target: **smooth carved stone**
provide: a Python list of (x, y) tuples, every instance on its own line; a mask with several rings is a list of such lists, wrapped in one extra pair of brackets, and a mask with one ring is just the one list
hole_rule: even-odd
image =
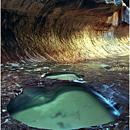
[(33, 59), (44, 61), (48, 60), (53, 61), (72, 63), (83, 61), (86, 61), (90, 59), (104, 58), (115, 55), (129, 54), (129, 24), (129, 9), (126, 4), (128, 1), (116, 0), (53, 0), (31, 1), (25, 0), (2, 0), (2, 50), (2, 62), (14, 60)]

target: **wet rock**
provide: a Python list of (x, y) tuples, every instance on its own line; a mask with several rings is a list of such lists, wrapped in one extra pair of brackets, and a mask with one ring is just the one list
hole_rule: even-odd
[[(72, 64), (66, 65), (62, 65), (58, 63), (42, 62), (41, 63), (37, 62), (21, 62), (20, 64), (19, 62), (19, 67), (15, 67), (16, 70), (12, 71), (11, 70), (12, 66), (8, 64), (3, 64), (2, 67), (3, 73), (2, 71), (1, 78), (1, 104), (2, 109), (6, 110), (8, 104), (11, 98), (14, 98), (14, 95), (10, 94), (10, 92), (19, 93), (21, 90), (21, 86), (25, 85), (28, 86), (46, 87), (47, 89), (52, 90), (51, 85), (60, 81), (48, 79), (42, 78), (44, 79), (39, 79), (39, 78), (43, 73), (50, 72), (53, 70), (55, 72), (60, 70), (60, 72), (63, 68), (72, 73), (79, 73), (84, 75), (83, 80), (92, 85), (90, 86), (89, 86), (102, 95), (108, 100), (110, 99), (110, 103), (111, 102), (115, 104), (115, 102), (120, 103), (123, 107), (123, 112), (119, 118), (114, 122), (109, 123), (99, 127), (100, 126), (95, 126), (83, 129), (86, 130), (94, 130), (99, 128), (104, 129), (109, 128), (107, 129), (114, 130), (119, 130), (127, 127), (128, 129), (129, 120), (129, 116), (128, 118), (129, 112), (129, 81), (129, 70), (118, 72), (120, 71), (109, 71), (106, 69), (93, 69), (87, 66), (86, 63)], [(20, 127), (20, 129), (35, 130), (37, 130), (37, 128), (33, 128), (26, 125), (18, 121), (17, 121), (10, 116), (8, 112), (2, 112), (4, 111), (1, 112), (2, 118), (1, 122), (2, 124), (2, 129), (9, 130), (11, 129), (14, 130)], [(108, 64), (112, 66), (115, 66), (120, 67), (117, 63), (124, 63), (128, 65), (129, 63), (129, 58), (128, 56), (125, 56), (121, 57), (115, 57), (107, 59), (102, 59), (94, 61), (92, 62), (99, 62), (102, 64)], [(42, 72), (34, 71), (33, 70), (37, 67), (42, 67), (40, 68), (47, 67), (47, 66), (51, 69), (44, 70), (43, 68)], [(2, 123), (6, 120), (4, 119), (10, 119), (8, 120), (12, 123)], [(30, 72), (26, 72), (25, 70), (30, 69), (28, 68), (32, 68)], [(19, 68), (23, 67), (23, 69), (22, 70)], [(121, 72), (121, 75), (117, 74)], [(13, 78), (17, 76), (19, 77), (17, 78)], [(105, 94), (105, 88), (107, 89)], [(112, 98), (109, 97), (111, 94)], [(27, 84), (23, 84), (25, 83), (25, 80)], [(104, 87), (103, 85), (108, 85)], [(19, 72), (16, 71), (19, 70)], [(112, 92), (113, 94), (110, 93)]]

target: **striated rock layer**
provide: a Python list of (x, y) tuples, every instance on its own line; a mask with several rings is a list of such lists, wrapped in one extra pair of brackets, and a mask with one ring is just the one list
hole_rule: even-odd
[(72, 63), (94, 59), (101, 58), (118, 55), (123, 55), (128, 54), (129, 50), (128, 48), (129, 38), (129, 12), (128, 1), (116, 0), (53, 0), (11, 0), (13, 1), (6, 0), (2, 0), (2, 21), (2, 62), (14, 60), (26, 60), (30, 59), (44, 61), (49, 60), (61, 62), (67, 62)]

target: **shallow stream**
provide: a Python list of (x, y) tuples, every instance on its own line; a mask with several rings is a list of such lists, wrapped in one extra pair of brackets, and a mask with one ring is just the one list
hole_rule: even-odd
[(82, 129), (91, 130), (128, 130), (129, 128), (128, 123), (129, 125), (129, 111), (128, 113), (129, 107), (128, 109), (129, 103), (129, 58), (127, 54), (127, 56), (123, 56), (111, 58), (103, 59), (98, 59), (94, 61), (88, 61), (83, 63), (71, 64), (64, 64), (52, 62), (45, 62), (47, 63), (33, 61), (25, 62), (24, 61), (20, 62), (15, 62), (3, 64), (1, 64), (1, 94), (2, 116), (1, 118), (2, 130), (36, 130), (37, 128), (30, 127), (12, 118), (7, 111), (7, 105), (9, 102), (11, 98), (13, 98), (15, 94), (17, 95), (22, 91), (23, 87), (30, 86), (49, 86), (53, 83), (57, 82), (61, 82), (61, 80), (51, 79), (47, 79), (43, 78), (44, 74), (48, 73), (49, 72), (67, 72), (74, 73), (81, 76), (79, 79), (73, 80), (73, 82), (82, 82), (87, 84), (91, 84), (91, 86), (90, 87), (98, 92), (104, 97), (113, 105), (118, 108), (123, 105), (123, 111), (119, 118), (112, 122), (111, 122), (107, 124), (96, 126), (85, 128)]

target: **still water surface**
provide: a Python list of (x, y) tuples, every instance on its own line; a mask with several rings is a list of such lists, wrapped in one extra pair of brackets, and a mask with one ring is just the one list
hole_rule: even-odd
[(14, 119), (10, 116), (9, 115), (6, 109), (7, 105), (12, 97), (14, 97), (14, 94), (18, 95), (18, 93), (22, 91), (24, 85), (31, 86), (40, 86), (49, 85), (53, 83), (54, 82), (60, 82), (60, 80), (44, 79), (43, 77), (45, 73), (52, 72), (67, 72), (74, 73), (78, 75), (82, 75), (80, 79), (76, 80), (72, 80), (75, 82), (83, 82), (89, 84), (91, 84), (91, 88), (92, 88), (98, 92), (103, 96), (112, 104), (119, 108), (117, 103), (121, 104), (124, 108), (123, 112), (119, 118), (114, 122), (110, 123), (100, 126), (96, 126), (88, 128), (85, 129), (89, 130), (92, 129), (117, 130), (121, 129), (122, 130), (128, 130), (128, 105), (129, 86), (128, 81), (129, 83), (129, 60), (128, 56), (120, 56), (122, 57), (117, 57), (105, 59), (98, 59), (94, 61), (90, 61), (82, 63), (74, 64), (64, 64), (52, 62), (45, 62), (47, 63), (39, 62), (30, 62), (32, 61), (27, 62), (21, 61), (23, 62), (15, 62), (3, 64), (1, 64), (1, 88), (2, 94), (1, 92), (2, 106), (2, 122), (1, 120), (2, 126), (2, 130), (34, 130), (37, 128), (33, 128), (29, 127), (22, 123)]

